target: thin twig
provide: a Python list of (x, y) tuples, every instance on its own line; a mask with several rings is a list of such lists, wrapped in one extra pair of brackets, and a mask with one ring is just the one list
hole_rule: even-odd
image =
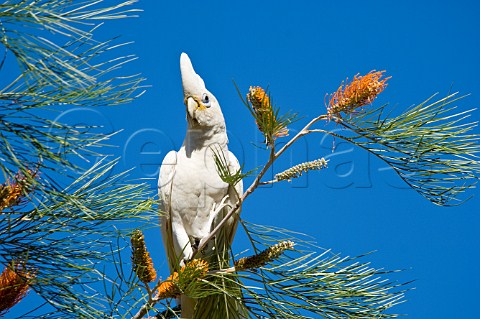
[(153, 292), (150, 288), (147, 282), (144, 282), (144, 285), (148, 294), (149, 299), (149, 303), (153, 298)]
[(260, 182), (259, 185), (268, 185), (273, 184), (279, 181), (275, 179), (273, 180), (262, 182)]
[(130, 319), (142, 319), (145, 314), (147, 314), (148, 310), (146, 309), (153, 307), (156, 302), (154, 303), (153, 304), (153, 299), (152, 302), (149, 302), (141, 307), (140, 310)]

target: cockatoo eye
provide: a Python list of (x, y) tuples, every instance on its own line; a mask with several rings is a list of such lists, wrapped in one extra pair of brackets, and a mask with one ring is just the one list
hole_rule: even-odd
[(211, 105), (210, 102), (210, 98), (209, 97), (205, 92), (202, 96), (202, 102), (208, 109)]

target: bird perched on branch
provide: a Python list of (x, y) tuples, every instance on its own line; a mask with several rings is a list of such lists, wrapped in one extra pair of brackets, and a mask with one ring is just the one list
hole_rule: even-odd
[[(202, 241), (227, 213), (228, 209), (236, 204), (243, 191), (243, 185), (241, 181), (232, 186), (222, 180), (216, 169), (215, 156), (220, 156), (224, 158), (231, 172), (240, 171), (240, 165), (234, 154), (229, 151), (227, 146), (228, 142), (225, 121), (219, 103), (213, 94), (207, 90), (203, 80), (195, 71), (187, 54), (181, 53), (180, 66), (184, 97), (184, 103), (186, 107), (187, 129), (183, 144), (178, 151), (170, 151), (163, 160), (158, 183), (160, 201), (162, 238), (172, 272), (190, 260)], [(223, 228), (195, 257), (204, 259), (211, 264), (221, 267), (218, 256), (223, 254), (228, 259), (228, 250), (235, 234), (238, 215), (232, 217)], [(199, 303), (195, 309), (197, 301), (181, 296), (182, 318), (204, 318), (201, 314), (205, 311)], [(219, 307), (210, 301), (209, 307)]]

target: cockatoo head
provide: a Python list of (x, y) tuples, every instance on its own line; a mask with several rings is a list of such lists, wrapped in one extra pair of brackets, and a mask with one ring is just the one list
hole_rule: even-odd
[(180, 59), (180, 66), (182, 81), (184, 96), (184, 102), (186, 106), (188, 126), (192, 128), (225, 128), (225, 123), (223, 115), (218, 102), (214, 95), (206, 89), (203, 79), (196, 73), (188, 56), (186, 53), (182, 53)]

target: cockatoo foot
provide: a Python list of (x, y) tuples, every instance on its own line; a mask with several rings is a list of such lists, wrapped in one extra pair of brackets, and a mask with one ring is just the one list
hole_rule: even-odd
[[(228, 194), (224, 196), (219, 204), (214, 203), (211, 210), (210, 217), (210, 225), (211, 225), (218, 215), (223, 209), (224, 208), (228, 206), (230, 207), (230, 205), (225, 203), (228, 198), (230, 198)], [(207, 238), (209, 237), (209, 233), (207, 236), (201, 239), (199, 243), (195, 248), (195, 250), (199, 247), (207, 247), (203, 245), (206, 244)], [(202, 254), (206, 253), (202, 249)], [(210, 238), (214, 240), (214, 237)]]

